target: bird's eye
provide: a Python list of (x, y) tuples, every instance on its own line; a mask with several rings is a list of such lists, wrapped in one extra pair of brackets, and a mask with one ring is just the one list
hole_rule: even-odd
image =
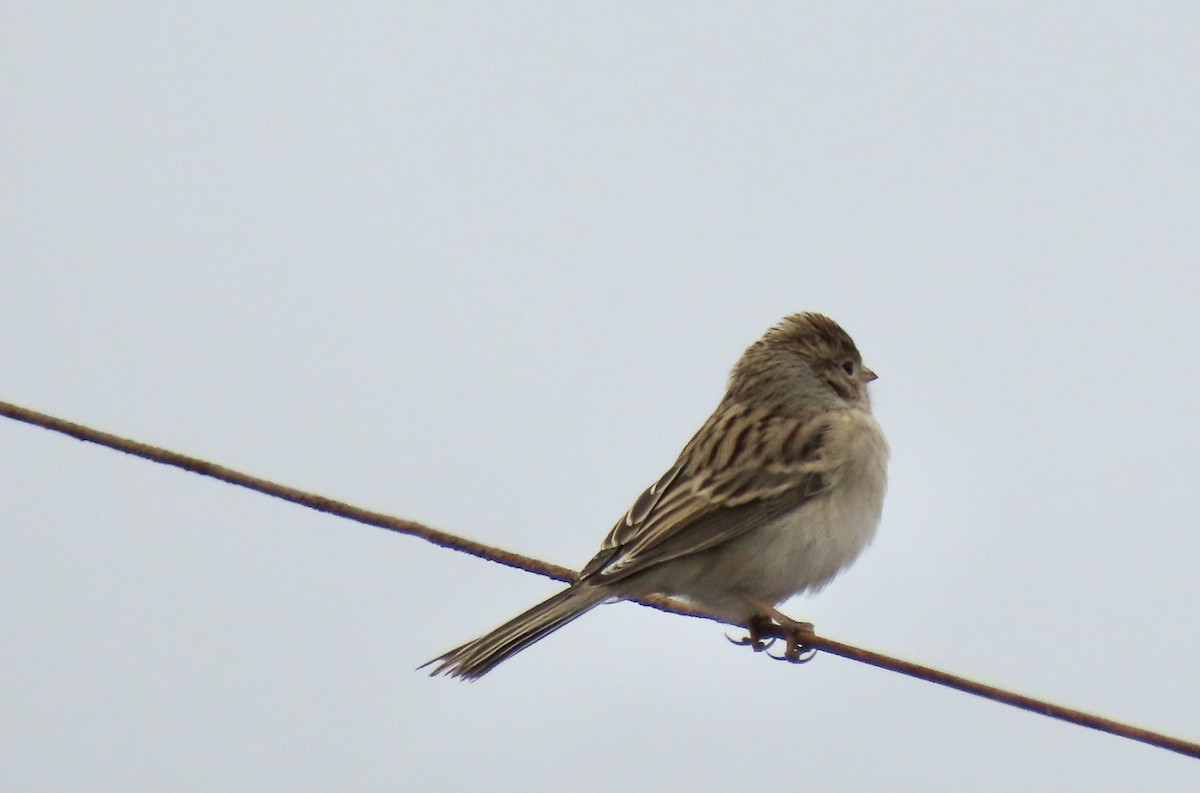
[(846, 375), (852, 377), (856, 375), (856, 367), (855, 362), (851, 359), (847, 359), (842, 364), (842, 368)]

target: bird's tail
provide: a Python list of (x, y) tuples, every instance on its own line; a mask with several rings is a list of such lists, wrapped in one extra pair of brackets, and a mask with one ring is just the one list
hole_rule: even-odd
[(460, 646), (424, 664), (421, 668), (435, 664), (430, 676), (441, 674), (472, 680), (484, 675), (500, 663), (526, 648), (600, 604), (608, 595), (596, 587), (584, 584), (573, 586), (553, 596), (477, 639)]

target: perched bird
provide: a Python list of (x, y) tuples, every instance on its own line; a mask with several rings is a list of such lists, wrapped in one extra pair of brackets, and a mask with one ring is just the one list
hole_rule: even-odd
[(726, 621), (747, 626), (756, 649), (762, 632), (776, 623), (788, 637), (788, 657), (796, 658), (801, 638), (812, 626), (786, 618), (774, 606), (796, 594), (821, 588), (856, 559), (877, 530), (886, 486), (887, 442), (871, 411), (867, 385), (877, 376), (865, 366), (851, 337), (832, 319), (814, 312), (789, 315), (748, 348), (733, 368), (725, 395), (716, 410), (684, 448), (674, 465), (639, 497), (570, 587), (482, 636), (428, 662), (436, 673), (473, 680), (606, 600), (662, 594), (680, 598)]

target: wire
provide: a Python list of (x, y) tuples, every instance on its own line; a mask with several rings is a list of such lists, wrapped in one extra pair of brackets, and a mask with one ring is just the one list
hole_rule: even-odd
[[(329, 514), (419, 538), (439, 546), (564, 582), (572, 582), (577, 574), (571, 569), (443, 532), (420, 523), (356, 507), (343, 502), (262, 479), (217, 464), (111, 434), (5, 402), (0, 402), (0, 415), (155, 462), (196, 473)], [(814, 634), (805, 637), (804, 648), (819, 650), (1067, 722), (1200, 759), (1199, 744), (1019, 694)], [(666, 612), (730, 624), (671, 598), (655, 597), (633, 601)], [(761, 635), (785, 638), (783, 631), (766, 630)]]

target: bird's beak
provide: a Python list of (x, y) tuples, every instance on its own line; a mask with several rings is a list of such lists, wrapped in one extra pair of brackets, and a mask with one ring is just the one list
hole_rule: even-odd
[(863, 383), (869, 383), (879, 378), (878, 375), (868, 368), (864, 366), (861, 370), (860, 376)]

